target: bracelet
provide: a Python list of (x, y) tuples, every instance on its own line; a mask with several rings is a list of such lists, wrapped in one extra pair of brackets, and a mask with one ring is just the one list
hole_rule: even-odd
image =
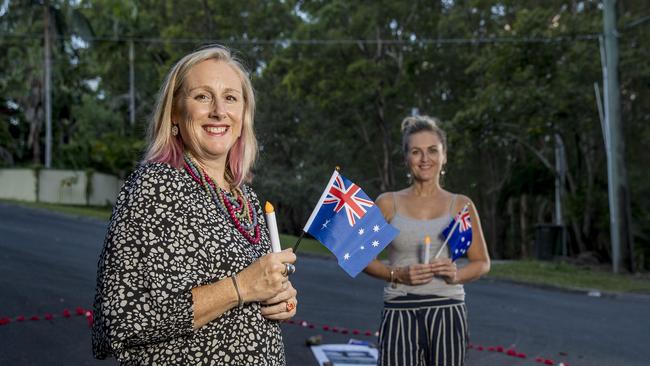
[(395, 281), (395, 275), (396, 269), (395, 269), (391, 267), (390, 270), (390, 284), (391, 288), (396, 288), (397, 286), (396, 282)]
[(235, 289), (237, 294), (238, 300), (238, 308), (242, 308), (243, 304), (243, 300), (241, 296), (237, 280), (236, 275), (237, 274), (233, 274), (230, 278), (231, 278)]

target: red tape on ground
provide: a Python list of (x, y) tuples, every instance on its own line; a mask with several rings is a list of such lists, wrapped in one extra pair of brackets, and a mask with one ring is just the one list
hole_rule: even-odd
[[(360, 335), (372, 337), (379, 337), (379, 331), (362, 330), (326, 325), (319, 325), (303, 320), (298, 320), (290, 319), (284, 323), (291, 324), (311, 329), (318, 329), (323, 331), (344, 334)], [(38, 315), (34, 315), (28, 318), (23, 315), (19, 315), (15, 317), (0, 317), (0, 326), (4, 326), (13, 323), (18, 323), (28, 321), (39, 321), (42, 319), (50, 321), (61, 318), (69, 319), (73, 316), (69, 309), (65, 309), (60, 313), (45, 313), (42, 317)], [(520, 352), (513, 347), (507, 348), (500, 346), (483, 346), (470, 343), (467, 348), (480, 352), (484, 351), (501, 353), (507, 356), (526, 359), (529, 357), (524, 353)], [(85, 316), (89, 327), (92, 327), (93, 321), (93, 312), (82, 307), (76, 307), (74, 311), (76, 316)], [(537, 357), (534, 361), (545, 365), (568, 366), (570, 364), (561, 362), (557, 363), (554, 360), (541, 357)]]
[[(18, 323), (26, 321), (35, 321), (44, 320), (51, 321), (58, 318), (65, 318), (67, 319), (73, 317), (69, 309), (64, 309), (60, 314), (56, 313), (52, 313), (46, 312), (42, 317), (38, 315), (32, 315), (31, 317), (27, 317), (24, 315), (19, 315), (13, 318), (9, 317), (0, 317), (0, 326), (7, 325), (11, 323)], [(75, 314), (78, 316), (84, 316), (86, 319), (89, 327), (93, 327), (92, 326), (94, 319), (92, 310), (88, 310), (78, 306), (75, 310)]]
[[(289, 320), (284, 323), (292, 324), (311, 329), (318, 329), (323, 331), (344, 334), (349, 334), (379, 337), (379, 332), (375, 331), (352, 329), (327, 325), (319, 325), (303, 320)], [(528, 357), (525, 353), (517, 351), (513, 346), (507, 349), (502, 346), (483, 346), (470, 343), (467, 348), (481, 352), (481, 351), (496, 352), (512, 357), (527, 359)], [(567, 366), (571, 366), (567, 363), (560, 362), (556, 364), (553, 360), (541, 357), (537, 357), (534, 362), (542, 363), (546, 365)]]

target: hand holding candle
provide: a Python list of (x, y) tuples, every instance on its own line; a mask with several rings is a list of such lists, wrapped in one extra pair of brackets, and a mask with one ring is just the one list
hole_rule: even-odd
[(429, 264), (430, 258), (430, 251), (431, 241), (430, 236), (426, 235), (424, 239), (424, 252), (423, 263), (425, 264)]
[(273, 205), (267, 201), (265, 205), (265, 209), (267, 225), (269, 230), (272, 252), (276, 253), (281, 251), (281, 248), (278, 231), (276, 218)]

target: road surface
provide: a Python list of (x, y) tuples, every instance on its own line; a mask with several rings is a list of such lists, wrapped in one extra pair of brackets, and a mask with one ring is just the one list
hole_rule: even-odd
[[(0, 202), (0, 318), (8, 318), (12, 322), (0, 326), (0, 365), (116, 365), (114, 361), (99, 361), (92, 358), (90, 347), (90, 331), (85, 316), (75, 316), (75, 308), (91, 309), (94, 294), (96, 266), (107, 223), (95, 219), (79, 218)], [(650, 365), (650, 330), (650, 299), (641, 296), (591, 297), (584, 294), (550, 290), (487, 280), (482, 280), (466, 286), (472, 347), (468, 352), (470, 365), (541, 365), (536, 359), (553, 360), (555, 364), (602, 366), (619, 365)], [(288, 366), (317, 365), (305, 341), (309, 336), (321, 335), (324, 343), (345, 343), (351, 338), (374, 342), (377, 338), (363, 334), (377, 329), (381, 311), (381, 282), (362, 274), (352, 280), (331, 260), (300, 254), (296, 274), (291, 278), (299, 292), (299, 304), (295, 324), (283, 324)], [(333, 327), (348, 329), (348, 334), (331, 331)], [(507, 356), (508, 349), (526, 358)], [(62, 317), (64, 308), (72, 312), (69, 318)], [(22, 322), (15, 321), (21, 314), (27, 319)], [(51, 320), (44, 319), (46, 313), (54, 314)], [(37, 314), (41, 320), (28, 320)], [(362, 334), (352, 335), (353, 330), (359, 330)], [(505, 352), (493, 351), (500, 346)]]

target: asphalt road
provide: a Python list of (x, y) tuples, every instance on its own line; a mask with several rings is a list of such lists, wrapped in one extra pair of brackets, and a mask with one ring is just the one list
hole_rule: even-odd
[[(0, 318), (11, 318), (11, 323), (0, 326), (0, 365), (115, 365), (114, 361), (99, 361), (92, 358), (90, 347), (90, 331), (85, 317), (75, 315), (75, 307), (91, 308), (94, 292), (96, 264), (107, 223), (91, 219), (77, 218), (8, 204), (0, 203)], [(606, 366), (613, 365), (648, 365), (650, 358), (650, 314), (650, 299), (646, 297), (592, 297), (582, 294), (536, 288), (486, 280), (467, 285), (470, 331), (473, 348), (469, 350), (469, 365), (540, 365), (537, 359), (553, 360), (555, 364)], [(283, 325), (288, 366), (317, 365), (305, 341), (310, 336), (321, 335), (324, 343), (345, 343), (352, 338), (376, 343), (375, 336), (365, 336), (363, 332), (376, 330), (381, 312), (381, 282), (363, 275), (351, 280), (333, 261), (299, 254), (296, 274), (291, 278), (299, 293), (299, 305), (295, 323)], [(526, 358), (508, 356), (505, 352), (490, 351), (488, 347), (500, 347), (522, 353)], [(332, 332), (331, 327), (346, 328), (348, 333)], [(70, 309), (72, 315), (68, 318), (61, 317), (63, 309)], [(32, 315), (39, 315), (40, 321), (28, 320)], [(54, 319), (44, 319), (46, 313), (53, 313)], [(15, 321), (21, 314), (27, 319), (22, 322)], [(360, 330), (362, 334), (352, 335), (353, 330)]]

